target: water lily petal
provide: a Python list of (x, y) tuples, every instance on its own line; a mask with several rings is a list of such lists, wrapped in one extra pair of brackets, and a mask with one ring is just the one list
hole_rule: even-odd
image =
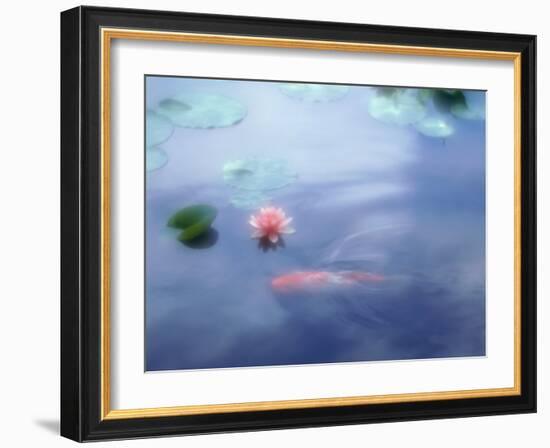
[(254, 230), (252, 234), (252, 238), (261, 238), (265, 237), (265, 234), (263, 230), (257, 229), (258, 230)]
[(282, 223), (282, 226), (286, 226), (291, 222), (293, 221), (293, 218), (291, 217), (284, 219)]

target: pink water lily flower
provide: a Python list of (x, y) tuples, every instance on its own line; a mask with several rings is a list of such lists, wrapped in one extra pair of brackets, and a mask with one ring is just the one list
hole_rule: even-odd
[(252, 234), (252, 238), (267, 238), (271, 243), (276, 244), (282, 234), (291, 234), (295, 232), (289, 225), (293, 218), (287, 217), (284, 211), (280, 208), (270, 207), (260, 209), (259, 213), (250, 217), (249, 223), (254, 229)]

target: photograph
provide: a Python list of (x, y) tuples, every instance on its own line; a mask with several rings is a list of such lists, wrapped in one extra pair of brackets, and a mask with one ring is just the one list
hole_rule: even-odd
[(550, 115), (550, 28), (543, 1), (443, 3), (439, 0), (376, 2), (299, 2), (295, 0), (91, 0), (86, 6), (70, 0), (4, 2), (2, 28), (4, 69), (0, 71), (3, 113), (2, 230), (2, 394), (3, 447), (66, 448), (87, 442), (98, 448), (355, 448), (541, 448), (550, 434), (550, 387), (543, 387), (549, 372), (550, 314), (550, 244), (550, 134), (545, 127)]
[[(60, 434), (78, 442), (392, 422), (537, 413), (537, 358), (536, 33), (515, 33), (509, 23), (503, 30), (447, 26), (453, 21), (418, 26), (415, 22), (327, 17), (316, 20), (308, 9), (294, 18), (199, 12), (77, 6), (60, 13), (61, 241)], [(453, 431), (441, 428), (437, 440)], [(387, 438), (374, 438), (373, 443), (387, 443)]]
[(272, 366), (485, 356), (485, 158), (485, 91), (472, 90), (200, 78), (146, 75), (144, 79), (145, 161), (145, 329), (146, 371)]

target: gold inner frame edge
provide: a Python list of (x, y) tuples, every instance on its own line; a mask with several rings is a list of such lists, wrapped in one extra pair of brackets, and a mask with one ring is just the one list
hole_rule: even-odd
[[(254, 37), (249, 36), (150, 31), (134, 29), (102, 28), (100, 37), (101, 47), (100, 61), (101, 65), (101, 180), (101, 316), (100, 353), (101, 361), (100, 384), (101, 388), (100, 405), (100, 420), (161, 417), (270, 410), (298, 409), (388, 403), (511, 396), (521, 394), (521, 53), (463, 49), (313, 40)], [(419, 56), (446, 57), (513, 61), (514, 65), (514, 387), (395, 394), (236, 403), (124, 409), (111, 409), (110, 322), (110, 155), (111, 148), (110, 141), (110, 51), (112, 39), (120, 39), (266, 47), (391, 54)]]

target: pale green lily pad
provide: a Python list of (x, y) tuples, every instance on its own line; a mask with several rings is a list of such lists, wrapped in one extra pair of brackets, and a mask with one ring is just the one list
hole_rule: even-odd
[(146, 148), (146, 171), (149, 172), (162, 168), (168, 161), (168, 156), (164, 150), (157, 147), (151, 148)]
[(422, 134), (429, 137), (435, 137), (444, 138), (448, 137), (454, 133), (454, 128), (447, 120), (442, 117), (427, 117), (414, 125), (417, 130)]
[(390, 97), (404, 90), (403, 88), (393, 87), (377, 87), (375, 88), (377, 95)]
[(432, 100), (434, 96), (435, 89), (425, 88), (418, 88), (417, 91), (417, 99), (423, 104), (427, 106), (428, 102), (432, 101)]
[(157, 113), (169, 119), (176, 126), (188, 128), (198, 128), (205, 129), (231, 126), (238, 123), (243, 120), (247, 113), (247, 108), (237, 100), (216, 94), (183, 93), (164, 100), (158, 105)]
[(349, 91), (349, 87), (340, 85), (334, 85), (295, 83), (284, 83), (279, 85), (279, 89), (286, 95), (292, 98), (309, 102), (326, 102), (338, 100), (344, 97)]
[(178, 237), (179, 240), (185, 242), (190, 241), (206, 233), (210, 228), (212, 223), (217, 215), (217, 210), (213, 206), (202, 204), (197, 204), (182, 209), (175, 213), (168, 221), (167, 226), (174, 228), (181, 229), (182, 231)]
[(231, 198), (230, 203), (234, 206), (241, 209), (250, 210), (255, 210), (268, 203), (272, 199), (261, 191), (249, 191), (241, 190), (235, 192)]
[(289, 168), (283, 160), (275, 159), (240, 159), (227, 162), (223, 168), (224, 179), (227, 184), (235, 188), (235, 192), (230, 200), (231, 204), (238, 208), (247, 209), (255, 209), (267, 203), (272, 198), (266, 193), (268, 192), (286, 187), (297, 179), (297, 174)]
[(186, 112), (191, 110), (191, 106), (179, 100), (173, 98), (169, 98), (160, 102), (160, 106), (165, 114), (172, 116), (175, 115), (182, 114)]
[(288, 185), (294, 181), (297, 177), (296, 173), (289, 169), (283, 160), (275, 159), (242, 159), (230, 161), (225, 163), (223, 169), (224, 179), (226, 183), (240, 190), (259, 191), (267, 191), (281, 188)]
[(464, 91), (465, 100), (465, 104), (458, 104), (451, 107), (451, 113), (459, 118), (470, 120), (485, 120), (486, 112), (486, 96), (485, 92), (475, 91)]
[(426, 114), (426, 107), (425, 103), (419, 95), (417, 89), (385, 89), (378, 92), (368, 99), (367, 106), (369, 114), (374, 118), (385, 123), (401, 125), (406, 125), (420, 121)]
[(146, 146), (150, 147), (158, 145), (170, 138), (173, 132), (173, 125), (168, 119), (158, 114), (152, 110), (147, 110), (146, 115)]

